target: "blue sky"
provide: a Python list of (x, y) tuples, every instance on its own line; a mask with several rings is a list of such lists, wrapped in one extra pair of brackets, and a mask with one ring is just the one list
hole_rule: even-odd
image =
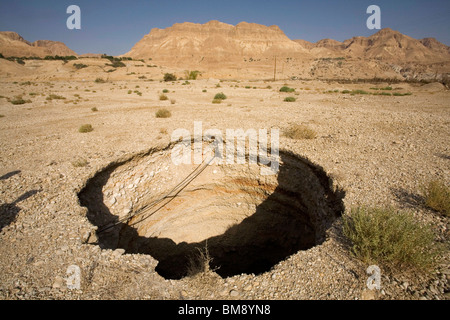
[[(103, 53), (118, 55), (126, 53), (138, 41), (154, 27), (165, 28), (180, 22), (206, 23), (211, 20), (217, 20), (234, 25), (242, 21), (251, 22), (267, 25), (278, 25), (290, 39), (302, 39), (314, 42), (326, 38), (342, 41), (355, 36), (369, 36), (378, 30), (367, 30), (366, 21), (369, 15), (365, 13), (368, 6), (374, 4), (381, 8), (382, 20), (382, 28), (388, 27), (415, 38), (433, 37), (450, 46), (450, 0), (397, 0), (393, 1), (379, 0), (285, 0), (281, 1), (267, 0), (168, 0), (160, 1), (142, 0), (0, 0), (0, 31), (15, 31), (30, 42), (41, 39), (62, 41), (79, 54), (88, 53)], [(81, 9), (81, 30), (68, 30), (65, 22), (69, 16), (66, 12), (68, 5), (78, 5)]]

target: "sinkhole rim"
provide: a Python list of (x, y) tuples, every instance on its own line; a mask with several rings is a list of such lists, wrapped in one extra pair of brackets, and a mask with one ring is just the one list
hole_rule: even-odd
[[(124, 248), (126, 253), (148, 254), (158, 261), (155, 271), (167, 279), (179, 279), (189, 276), (185, 270), (194, 253), (204, 248), (206, 242), (213, 259), (210, 268), (224, 278), (244, 273), (258, 275), (268, 271), (277, 264), (299, 251), (303, 251), (322, 244), (326, 239), (326, 232), (345, 210), (343, 202), (345, 191), (333, 187), (333, 180), (322, 168), (305, 157), (286, 150), (279, 150), (280, 158), (280, 170), (277, 177), (279, 191), (269, 200), (258, 205), (255, 214), (243, 220), (236, 228), (221, 235), (195, 243), (182, 242), (174, 245), (169, 239), (157, 240), (140, 236), (133, 227), (128, 227), (123, 224), (118, 227), (121, 231), (108, 234), (99, 234), (97, 228), (95, 244), (104, 249)], [(103, 186), (107, 184), (112, 173), (119, 168), (170, 150), (173, 144), (163, 148), (153, 148), (148, 151), (135, 154), (113, 162), (97, 172), (87, 180), (85, 185), (78, 194), (80, 205), (88, 208), (87, 217), (94, 226), (100, 227), (99, 218), (112, 215), (99, 200), (104, 198)], [(305, 204), (301, 201), (315, 201), (312, 193), (304, 195), (307, 190), (290, 194), (290, 189), (298, 187), (295, 182), (291, 182), (287, 177), (295, 174), (307, 180), (313, 179), (313, 184), (324, 193), (316, 200), (320, 207), (315, 213), (307, 212), (308, 217), (299, 218), (293, 215), (301, 209), (313, 205), (309, 203)], [(298, 202), (301, 204), (277, 219), (270, 215), (270, 208), (286, 209), (285, 201), (296, 201), (298, 196), (307, 198)], [(301, 227), (313, 225), (314, 240), (311, 245), (311, 234), (306, 241), (293, 231), (291, 225)], [(254, 256), (254, 261), (249, 261), (240, 268), (232, 265), (243, 256), (235, 251), (241, 251)], [(308, 173), (290, 172), (299, 168), (305, 168)], [(177, 265), (184, 265), (183, 270), (179, 271)], [(246, 232), (250, 232), (252, 236), (241, 236)], [(162, 254), (163, 251), (172, 251), (168, 254)], [(237, 240), (223, 240), (231, 237)], [(270, 228), (275, 229), (271, 235)], [(239, 242), (246, 243), (241, 247)], [(315, 217), (310, 216), (317, 213)]]

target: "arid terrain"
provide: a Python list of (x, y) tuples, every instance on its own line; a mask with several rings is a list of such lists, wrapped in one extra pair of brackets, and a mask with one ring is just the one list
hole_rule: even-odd
[[(324, 77), (313, 76), (299, 65), (288, 67), (291, 62), (284, 57), (285, 69), (273, 78), (273, 53), (270, 62), (255, 67), (214, 69), (214, 60), (208, 65), (183, 65), (183, 56), (175, 64), (164, 63), (164, 58), (124, 54), (134, 58), (121, 67), (107, 66), (109, 59), (85, 57), (70, 61), (25, 60), (25, 65), (0, 58), (0, 299), (436, 299), (448, 299), (450, 269), (448, 251), (444, 251), (440, 263), (432, 273), (413, 274), (410, 270), (382, 271), (381, 290), (367, 290), (367, 266), (352, 255), (342, 234), (342, 221), (334, 211), (341, 204), (345, 213), (358, 206), (387, 206), (412, 211), (418, 221), (432, 225), (438, 242), (449, 246), (449, 218), (425, 207), (421, 200), (423, 183), (436, 178), (450, 185), (450, 133), (449, 90), (440, 80), (448, 72), (449, 60), (443, 61), (438, 78), (430, 83), (404, 82), (400, 71), (377, 72), (391, 63), (380, 59), (367, 76), (360, 75), (365, 59), (358, 62), (356, 56), (343, 60), (311, 60), (311, 50), (320, 51), (317, 44), (309, 46), (288, 40), (300, 47), (296, 63), (328, 64), (318, 68)], [(176, 167), (169, 160), (172, 131), (182, 128), (194, 133), (194, 123), (200, 120), (204, 130), (249, 129), (280, 129), (281, 170), (277, 177), (258, 178), (252, 165), (209, 166), (165, 209), (171, 220), (166, 221), (162, 213), (152, 223), (140, 226), (126, 250), (116, 243), (116, 231), (104, 237), (95, 234), (106, 221), (97, 214), (107, 211), (120, 219), (141, 206), (151, 194), (164, 194), (194, 170), (196, 166)], [(278, 189), (299, 188), (309, 201), (322, 207), (316, 212), (325, 222), (295, 220), (304, 230), (305, 238), (297, 239), (285, 220), (266, 221), (257, 217), (250, 223), (246, 218), (263, 210)], [(184, 260), (170, 261), (166, 250), (182, 250), (186, 243), (201, 243), (206, 240), (224, 267), (199, 273), (179, 279), (161, 276), (162, 260), (173, 266), (188, 263)], [(233, 261), (223, 260), (226, 255), (239, 257), (238, 247), (241, 242), (254, 241), (258, 247), (261, 237), (277, 246), (288, 245), (289, 249), (262, 272), (240, 274)], [(284, 133), (292, 125), (305, 125), (316, 133), (314, 139), (291, 139)], [(80, 289), (68, 289), (68, 268), (73, 265), (81, 269)], [(163, 250), (156, 253), (140, 250), (146, 238), (165, 238), (166, 242), (154, 242)], [(185, 69), (202, 71), (197, 80), (186, 80)], [(173, 73), (184, 80), (163, 81), (164, 73)], [(161, 109), (169, 109), (171, 116), (159, 119), (155, 113)], [(338, 65), (339, 61), (355, 67), (354, 76), (347, 75), (349, 69)], [(220, 103), (212, 103), (216, 93), (224, 93), (227, 98)], [(121, 244), (136, 231), (123, 229)], [(252, 229), (252, 224), (266, 233), (246, 236)], [(286, 42), (276, 27), (270, 27), (282, 43)], [(398, 79), (391, 82), (372, 82), (371, 78)], [(218, 242), (228, 245), (222, 252), (215, 253)], [(427, 64), (422, 74), (437, 74)], [(92, 125), (91, 132), (80, 132), (80, 126)], [(290, 93), (279, 92), (284, 85), (296, 90)], [(315, 228), (316, 236), (307, 236), (311, 225)], [(296, 175), (296, 167), (310, 173)], [(409, 64), (419, 65), (416, 60), (403, 59)], [(361, 78), (367, 78), (367, 82), (347, 81)], [(285, 97), (293, 97), (295, 101), (285, 102)], [(278, 227), (289, 232), (277, 233)], [(85, 64), (79, 70), (74, 64)], [(160, 100), (163, 92), (168, 100)]]

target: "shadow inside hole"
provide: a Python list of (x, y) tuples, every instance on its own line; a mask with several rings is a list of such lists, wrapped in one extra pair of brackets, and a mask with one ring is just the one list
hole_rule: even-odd
[[(344, 210), (343, 199), (346, 193), (341, 190), (334, 191), (331, 189), (332, 181), (320, 167), (303, 158), (288, 152), (279, 151), (281, 162), (278, 175), (278, 184), (274, 192), (256, 207), (255, 213), (238, 224), (231, 226), (223, 234), (211, 237), (200, 242), (192, 243), (183, 242), (178, 244), (168, 238), (146, 237), (140, 236), (135, 228), (125, 223), (121, 223), (114, 228), (97, 234), (99, 246), (108, 249), (124, 248), (127, 253), (149, 254), (159, 261), (156, 271), (166, 279), (179, 279), (200, 271), (196, 266), (201, 265), (196, 260), (200, 251), (207, 249), (210, 257), (209, 266), (223, 278), (244, 273), (260, 274), (270, 270), (274, 265), (300, 250), (306, 250), (325, 241), (325, 233), (335, 219), (341, 215)], [(118, 221), (117, 216), (112, 215), (104, 202), (102, 189), (109, 179), (112, 172), (123, 163), (109, 167), (91, 179), (79, 194), (80, 204), (88, 208), (88, 218), (94, 225), (101, 226)]]

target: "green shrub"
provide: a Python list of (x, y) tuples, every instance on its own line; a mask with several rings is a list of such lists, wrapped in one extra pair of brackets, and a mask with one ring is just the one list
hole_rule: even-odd
[(294, 90), (296, 89), (285, 86), (283, 86), (280, 90), (280, 92), (285, 92), (290, 93), (296, 91)]
[(351, 243), (351, 252), (359, 259), (368, 264), (375, 264), (389, 268), (413, 268), (425, 270), (433, 266), (438, 253), (437, 247), (434, 243), (434, 235), (430, 227), (417, 222), (413, 215), (407, 212), (400, 211), (390, 208), (356, 208), (358, 209), (352, 210), (350, 214), (343, 217), (343, 232), (346, 237)]
[(295, 102), (296, 100), (296, 98), (294, 97), (287, 97), (283, 100), (286, 102)]
[(17, 96), (12, 100), (9, 101), (14, 105), (20, 105), (28, 103), (31, 103), (32, 101), (28, 99), (26, 100), (24, 100), (21, 96)]
[(362, 90), (357, 89), (359, 90), (354, 90), (350, 93), (355, 94), (370, 94), (366, 91)]
[(167, 73), (163, 76), (165, 77), (163, 78), (165, 82), (174, 81), (178, 80), (177, 79), (177, 77), (173, 74)]
[(165, 89), (161, 92), (166, 93), (170, 92), (169, 91), (168, 89)]
[(72, 65), (77, 69), (77, 70), (85, 68), (89, 67), (88, 66), (84, 64), (79, 63), (79, 64), (76, 63)]
[(128, 90), (127, 94), (128, 92), (128, 94), (132, 94), (132, 90)]
[(48, 101), (55, 100), (63, 100), (67, 98), (64, 97), (59, 95), (53, 94), (49, 94), (51, 95), (47, 96), (46, 100), (50, 100)]
[(387, 96), (392, 96), (392, 94), (388, 92), (381, 92), (380, 95)]
[(222, 93), (217, 93), (214, 98), (214, 100), (223, 100), (227, 99), (227, 97), (224, 93), (220, 92)]
[(304, 139), (315, 139), (317, 135), (315, 131), (304, 125), (302, 125), (294, 124), (284, 130), (283, 135), (291, 139), (299, 140)]
[(186, 70), (185, 72), (185, 76), (187, 80), (197, 80), (198, 76), (201, 75), (200, 71), (194, 70), (196, 71), (190, 71)]
[(91, 124), (86, 124), (81, 126), (80, 126), (78, 131), (81, 133), (85, 133), (92, 132), (93, 130), (93, 128)]
[(421, 188), (424, 195), (425, 205), (430, 208), (443, 214), (450, 217), (450, 187), (445, 185), (443, 182), (434, 180), (425, 185)]
[(165, 109), (159, 109), (155, 114), (156, 118), (167, 118), (171, 117), (171, 112), (169, 110)]
[(344, 90), (340, 93), (347, 94), (351, 93), (352, 92), (348, 90)]
[(400, 93), (396, 92), (391, 95), (396, 96), (408, 96), (413, 94), (408, 92), (409, 93)]
[(203, 89), (202, 92), (204, 92), (204, 93), (208, 91), (205, 89)]

